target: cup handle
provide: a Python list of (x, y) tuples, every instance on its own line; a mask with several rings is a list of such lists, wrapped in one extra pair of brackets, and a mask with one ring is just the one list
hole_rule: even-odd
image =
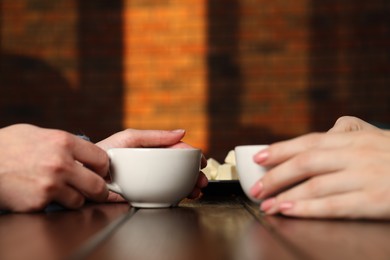
[(115, 183), (106, 183), (106, 185), (109, 190), (119, 194), (122, 195), (122, 192), (119, 186)]
[[(117, 184), (113, 182), (109, 183), (106, 183), (106, 185), (107, 189), (111, 191), (120, 194), (118, 195), (122, 195), (122, 193), (121, 189), (118, 184)], [(110, 150), (109, 149), (107, 153), (110, 159), (110, 163), (111, 165), (111, 160), (112, 154)], [(108, 171), (108, 174), (111, 180), (113, 180), (111, 172), (111, 166)]]

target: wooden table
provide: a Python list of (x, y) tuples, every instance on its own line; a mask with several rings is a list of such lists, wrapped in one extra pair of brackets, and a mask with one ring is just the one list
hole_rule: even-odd
[(314, 220), (295, 219), (278, 216), (263, 216), (258, 210), (257, 206), (252, 204), (242, 197), (235, 195), (227, 196), (206, 196), (197, 200), (184, 200), (177, 208), (165, 209), (134, 209), (123, 203), (113, 204), (89, 204), (79, 210), (61, 210), (43, 213), (29, 214), (0, 214), (0, 259), (4, 260), (13, 259), (134, 259), (138, 260), (149, 259), (170, 260), (203, 259), (231, 259), (235, 260), (266, 259), (390, 259), (390, 222), (366, 221)]

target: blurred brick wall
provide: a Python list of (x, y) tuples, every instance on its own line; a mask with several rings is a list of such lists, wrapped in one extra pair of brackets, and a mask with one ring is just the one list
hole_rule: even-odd
[(125, 100), (125, 110), (126, 116), (124, 120), (125, 126), (146, 129), (172, 129), (183, 128), (187, 130), (185, 141), (199, 147), (206, 148), (208, 139), (207, 90), (207, 67), (205, 56), (207, 49), (206, 25), (207, 21), (205, 0), (188, 0), (156, 1), (132, 0), (126, 2), (124, 10), (125, 28), (125, 78), (126, 92), (124, 96)]
[(121, 1), (63, 0), (0, 0), (0, 59), (0, 126), (22, 121), (87, 133), (97, 140), (125, 127), (170, 129), (187, 128), (186, 141), (203, 149), (207, 155), (222, 160), (228, 151), (238, 144), (255, 143), (267, 143), (288, 138), (311, 131), (323, 131), (329, 128), (338, 116), (349, 114), (359, 116), (371, 122), (386, 125), (390, 124), (390, 31), (390, 6), (385, 0), (360, 1), (280, 0), (276, 1), (260, 0), (125, 0)]
[(36, 124), (45, 127), (54, 127), (78, 133), (89, 134), (93, 140), (101, 139), (123, 128), (122, 120), (123, 116), (122, 102), (123, 90), (123, 19), (122, 15), (123, 7), (122, 1), (86, 0), (82, 1), (70, 0), (47, 1), (43, 0), (0, 0), (1, 9), (0, 76), (0, 126), (22, 122)]
[(0, 65), (0, 125), (4, 126), (12, 123), (25, 122), (38, 124), (49, 127), (69, 127), (73, 119), (71, 114), (74, 92), (78, 86), (78, 67), (77, 44), (77, 18), (76, 5), (74, 1), (59, 1), (54, 4), (49, 1), (14, 1), (7, 0), (0, 1), (1, 7), (0, 16), (1, 20)]
[(383, 0), (361, 1), (333, 1), (310, 1), (310, 39), (308, 47), (310, 54), (309, 66), (310, 70), (310, 88), (308, 94), (311, 111), (311, 129), (327, 129), (329, 122), (329, 116), (333, 117), (343, 114), (349, 114), (357, 116), (384, 127), (388, 128), (390, 121), (390, 9), (389, 2)]
[(307, 46), (310, 29), (308, 25), (308, 4), (306, 0), (287, 1), (247, 0), (230, 0), (224, 1), (210, 0), (208, 4), (208, 44), (209, 48), (208, 59), (209, 110), (211, 131), (209, 140), (210, 152), (219, 158), (223, 158), (224, 152), (238, 144), (267, 143), (283, 139), (306, 132), (310, 129), (310, 114), (308, 105), (309, 101), (305, 95), (309, 87), (308, 76), (310, 72), (308, 65), (309, 49), (301, 46)]

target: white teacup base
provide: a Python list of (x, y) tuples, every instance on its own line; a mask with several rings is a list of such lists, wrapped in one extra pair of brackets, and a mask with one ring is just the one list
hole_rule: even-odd
[(178, 204), (162, 203), (158, 203), (140, 202), (130, 202), (132, 203), (128, 203), (133, 207), (138, 208), (164, 208), (177, 207)]
[[(130, 206), (137, 208), (162, 208), (177, 207), (179, 202), (172, 203), (164, 202), (143, 202), (131, 201), (129, 202)], [(117, 184), (109, 183), (106, 184), (106, 185), (109, 190), (118, 194), (122, 196), (124, 196), (120, 188)]]

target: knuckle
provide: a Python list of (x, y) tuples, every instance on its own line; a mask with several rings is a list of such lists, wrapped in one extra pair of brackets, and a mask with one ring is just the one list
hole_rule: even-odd
[(340, 204), (338, 200), (336, 199), (329, 199), (324, 202), (325, 204), (325, 208), (327, 212), (332, 212), (336, 215), (341, 215), (342, 213), (340, 209), (342, 209), (342, 207), (340, 207)]
[(107, 153), (103, 151), (101, 151), (96, 155), (97, 157), (95, 164), (97, 168), (98, 169), (102, 169), (102, 173), (101, 174), (103, 177), (106, 176), (109, 166), (109, 158)]
[(361, 120), (359, 118), (352, 116), (343, 116), (339, 118), (338, 118), (335, 123), (334, 126), (338, 128), (337, 129), (349, 132), (352, 131), (356, 131), (361, 129), (362, 128), (361, 124)]
[(321, 136), (321, 134), (316, 132), (314, 132), (312, 133), (306, 134), (306, 137), (309, 138), (309, 141), (314, 142), (318, 141), (320, 136)]
[(46, 173), (51, 174), (55, 174), (57, 175), (67, 171), (68, 170), (70, 166), (68, 161), (64, 157), (60, 156), (53, 156), (53, 157), (43, 162), (41, 166), (45, 171)]
[(68, 149), (74, 144), (74, 140), (71, 134), (68, 133), (64, 131), (58, 130), (53, 130), (51, 136), (50, 135), (51, 140), (56, 146)]
[(310, 179), (306, 181), (306, 183), (304, 187), (305, 191), (304, 191), (307, 195), (312, 196), (317, 196), (321, 191), (322, 187), (321, 183), (322, 184), (320, 180), (316, 178), (310, 178)]
[(305, 141), (305, 143), (304, 143), (307, 147), (307, 148), (319, 146), (317, 145), (321, 144), (321, 142), (323, 139), (323, 135), (320, 133), (315, 132), (311, 133), (304, 135), (301, 137), (299, 138), (303, 138)]
[(134, 133), (138, 130), (131, 128), (125, 128), (127, 129), (123, 130), (123, 132), (129, 135), (135, 134)]
[(138, 130), (132, 128), (128, 128), (122, 131), (123, 135), (127, 137), (128, 138), (134, 138), (132, 137), (137, 136), (138, 132)]
[(290, 197), (288, 192), (283, 192), (279, 194), (274, 198), (276, 199), (277, 203), (279, 203), (290, 200)]
[(133, 146), (136, 142), (138, 138), (138, 130), (130, 128), (128, 128), (122, 131), (123, 132), (118, 133), (118, 136), (120, 136), (122, 141), (122, 144), (125, 146)]
[(38, 185), (39, 190), (41, 194), (40, 198), (42, 199), (40, 200), (47, 200), (47, 198), (51, 198), (52, 197), (54, 193), (56, 193), (59, 188), (59, 185), (54, 178), (47, 177), (41, 179)]
[(314, 159), (314, 157), (313, 153), (308, 152), (304, 152), (295, 157), (293, 163), (295, 168), (296, 167), (301, 172), (305, 174), (307, 174), (309, 173), (311, 169), (310, 165), (311, 165)]
[(335, 124), (348, 125), (349, 123), (356, 122), (357, 118), (352, 116), (343, 116), (339, 117), (336, 121)]
[(264, 188), (271, 187), (273, 187), (277, 180), (277, 179), (275, 172), (271, 169), (268, 173), (263, 176), (261, 180), (264, 186)]

